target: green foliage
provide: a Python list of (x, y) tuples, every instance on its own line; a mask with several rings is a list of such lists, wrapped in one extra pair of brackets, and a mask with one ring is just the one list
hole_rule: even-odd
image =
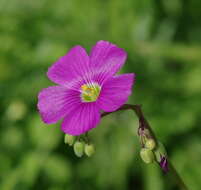
[(133, 72), (137, 74), (136, 82), (130, 103), (142, 104), (144, 112), (161, 142), (166, 145), (168, 153), (179, 173), (186, 182), (190, 189), (199, 190), (201, 185), (200, 177), (201, 163), (201, 116), (201, 87), (200, 83), (201, 77), (201, 27), (200, 23), (201, 13), (201, 1), (195, 0), (188, 1), (174, 0), (123, 0), (99, 0), (95, 1), (89, 0), (40, 0), (30, 1), (24, 0), (0, 1), (0, 114), (0, 190), (25, 190), (30, 189), (67, 190), (116, 189), (114, 190), (134, 189), (145, 190), (178, 189), (175, 185), (174, 181), (163, 175), (157, 165), (145, 165), (139, 157), (140, 147), (136, 134), (138, 122), (135, 116), (130, 112), (118, 113), (105, 117), (97, 128), (89, 133), (91, 140), (96, 146), (96, 153), (91, 157), (76, 158), (72, 148), (63, 143), (64, 136), (60, 129), (60, 123), (48, 126), (42, 123), (36, 108), (38, 92), (42, 89), (54, 84), (49, 81), (45, 75), (49, 66), (68, 51), (73, 46), (79, 44), (85, 47), (89, 51), (91, 46), (101, 39), (110, 41), (125, 49), (128, 53), (128, 60), (122, 72)]

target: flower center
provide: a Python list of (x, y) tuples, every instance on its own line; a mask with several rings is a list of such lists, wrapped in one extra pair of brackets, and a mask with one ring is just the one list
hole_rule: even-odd
[(85, 84), (81, 86), (81, 98), (83, 102), (92, 102), (96, 101), (100, 93), (101, 87), (96, 83), (88, 83), (90, 84)]

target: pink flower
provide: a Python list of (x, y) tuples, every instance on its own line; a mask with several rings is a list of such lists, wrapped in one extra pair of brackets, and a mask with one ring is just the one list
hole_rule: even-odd
[(95, 128), (100, 121), (100, 111), (111, 112), (116, 110), (126, 102), (132, 91), (132, 85), (134, 81), (134, 74), (127, 74), (115, 75), (118, 70), (123, 66), (127, 56), (125, 51), (117, 46), (106, 41), (99, 41), (92, 49), (90, 55), (88, 56), (85, 50), (80, 46), (73, 47), (66, 55), (62, 57), (54, 64), (49, 69), (47, 75), (49, 79), (58, 84), (57, 86), (52, 86), (42, 90), (39, 94), (38, 99), (38, 105), (37, 105), (43, 121), (48, 124), (54, 123), (63, 118), (62, 129), (65, 133), (73, 135), (79, 135)]

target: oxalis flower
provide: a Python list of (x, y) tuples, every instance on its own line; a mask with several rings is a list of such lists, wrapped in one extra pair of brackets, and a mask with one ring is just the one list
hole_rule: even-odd
[(128, 74), (115, 75), (124, 64), (127, 56), (125, 51), (113, 44), (106, 41), (99, 41), (92, 49), (90, 55), (88, 56), (85, 50), (80, 46), (73, 47), (69, 52), (50, 67), (47, 73), (48, 78), (59, 85), (56, 86), (52, 86), (42, 90), (39, 94), (38, 99), (38, 108), (43, 121), (48, 124), (54, 123), (63, 118), (62, 127), (63, 132), (72, 135), (80, 135), (96, 127), (100, 121), (100, 117), (101, 111), (112, 112), (116, 110), (126, 102), (132, 91), (132, 85), (134, 81), (134, 73)]

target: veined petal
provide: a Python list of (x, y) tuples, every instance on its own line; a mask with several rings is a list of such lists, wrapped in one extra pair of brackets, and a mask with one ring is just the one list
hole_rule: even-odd
[(99, 110), (95, 103), (83, 103), (83, 104), (66, 116), (62, 124), (62, 129), (64, 132), (65, 133), (72, 135), (79, 135), (88, 131), (91, 129), (96, 127), (100, 120), (100, 115)]
[(113, 78), (107, 80), (102, 87), (100, 95), (98, 99), (97, 103), (101, 109), (107, 112), (111, 112), (116, 110), (125, 103), (128, 99), (128, 98), (132, 91), (132, 87), (134, 80), (134, 74), (121, 74), (123, 75), (119, 75), (112, 77)]
[(90, 56), (90, 66), (98, 70), (99, 76), (99, 80), (102, 81), (112, 76), (124, 65), (127, 55), (125, 51), (123, 49), (119, 48), (115, 45), (106, 41), (100, 41), (92, 48)]
[(87, 74), (89, 71), (89, 58), (85, 50), (80, 46), (75, 46), (64, 56), (60, 58), (57, 62), (50, 67), (47, 74), (49, 79), (58, 84), (59, 84), (63, 85), (67, 87), (71, 87), (73, 82), (80, 82), (78, 81), (82, 79), (82, 76), (85, 76), (86, 79)]
[(48, 124), (53, 123), (54, 123), (65, 116), (67, 114), (71, 111), (75, 109), (79, 104), (81, 104), (79, 92), (72, 90), (68, 90), (67, 88), (60, 86), (53, 86), (42, 90), (39, 94), (38, 99), (38, 103), (37, 105), (43, 121)]

